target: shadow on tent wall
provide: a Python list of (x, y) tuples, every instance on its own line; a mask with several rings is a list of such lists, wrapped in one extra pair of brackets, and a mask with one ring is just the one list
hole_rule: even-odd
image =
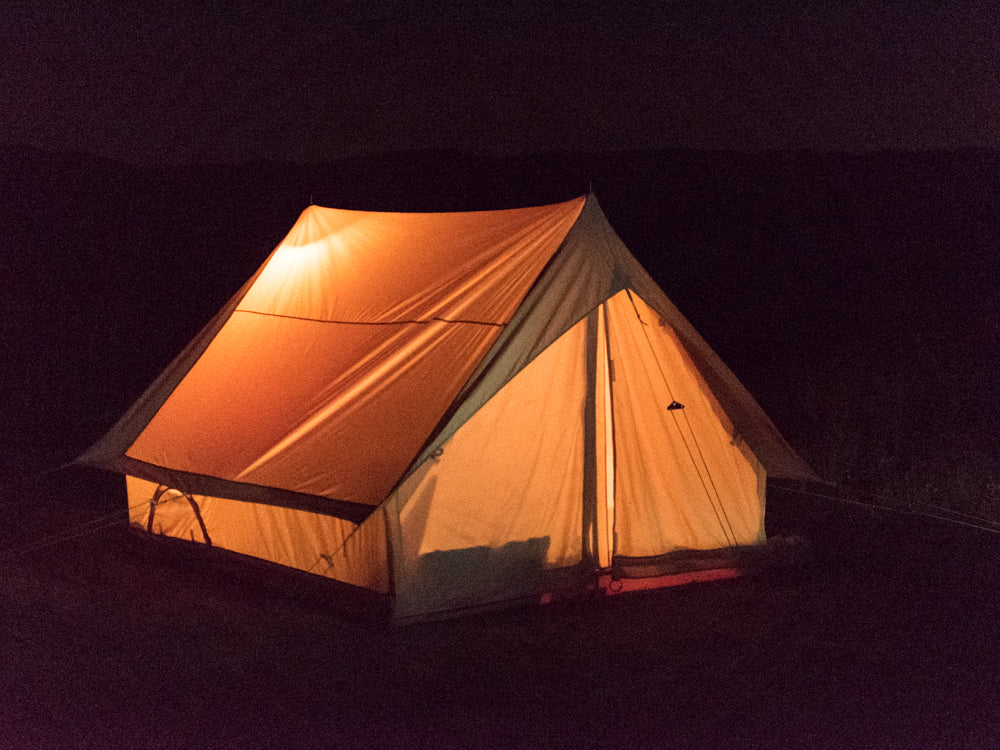
[(545, 564), (551, 541), (548, 536), (510, 542), (499, 547), (480, 546), (447, 550), (437, 550), (422, 554), (397, 583), (396, 618), (408, 620), (430, 616), (435, 619), (456, 612), (477, 609), (483, 604), (517, 601), (537, 594), (545, 585)]

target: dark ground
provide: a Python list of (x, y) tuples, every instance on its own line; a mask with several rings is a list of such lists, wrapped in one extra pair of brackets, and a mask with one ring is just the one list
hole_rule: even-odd
[[(351, 620), (314, 593), (261, 586), (253, 577), (170, 553), (126, 533), (122, 523), (5, 561), (0, 568), (0, 746), (9, 747), (725, 747), (995, 747), (1000, 741), (1000, 595), (994, 582), (1000, 552), (995, 535), (920, 518), (841, 506), (775, 491), (768, 520), (772, 531), (802, 533), (813, 540), (812, 562), (739, 579), (538, 609), (524, 608), (402, 628)], [(9, 535), (22, 542), (83, 521), (81, 507), (54, 501)], [(35, 489), (39, 503), (69, 485), (107, 492), (107, 482), (79, 476), (51, 480)], [(102, 497), (90, 501), (114, 508), (120, 497)]]

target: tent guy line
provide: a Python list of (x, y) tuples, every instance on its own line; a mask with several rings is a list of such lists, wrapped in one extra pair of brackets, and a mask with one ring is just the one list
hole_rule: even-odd
[[(1000, 523), (945, 508), (924, 503), (920, 504), (940, 510), (944, 513), (974, 518), (994, 526), (989, 526), (956, 519), (947, 515), (922, 511), (909, 507), (897, 507), (847, 498), (841, 495), (835, 495), (814, 490), (806, 490), (782, 484), (779, 488), (783, 491), (852, 505), (904, 515), (909, 515), (933, 519), (960, 526), (972, 528), (1000, 535)], [(838, 484), (833, 486), (839, 489)]]

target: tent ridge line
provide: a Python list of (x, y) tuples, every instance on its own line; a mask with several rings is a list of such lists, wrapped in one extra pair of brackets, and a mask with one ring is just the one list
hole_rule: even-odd
[(459, 324), (476, 325), (500, 328), (504, 327), (506, 323), (468, 319), (447, 318), (439, 316), (433, 316), (426, 318), (405, 319), (386, 321), (355, 321), (315, 318), (243, 309), (238, 309), (233, 312), (303, 321), (309, 322), (345, 325), (387, 326), (396, 325), (425, 324), (436, 322), (452, 324)]

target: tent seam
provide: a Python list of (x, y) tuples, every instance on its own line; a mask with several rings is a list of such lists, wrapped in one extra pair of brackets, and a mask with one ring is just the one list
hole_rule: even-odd
[(237, 309), (233, 313), (243, 313), (308, 322), (325, 323), (344, 325), (361, 325), (380, 326), (418, 324), (426, 324), (437, 322), (452, 324), (460, 324), (477, 325), (502, 328), (508, 324), (504, 322), (483, 321), (468, 319), (451, 319), (438, 316), (422, 319), (407, 319), (387, 321), (355, 321), (314, 318), (253, 310)]

